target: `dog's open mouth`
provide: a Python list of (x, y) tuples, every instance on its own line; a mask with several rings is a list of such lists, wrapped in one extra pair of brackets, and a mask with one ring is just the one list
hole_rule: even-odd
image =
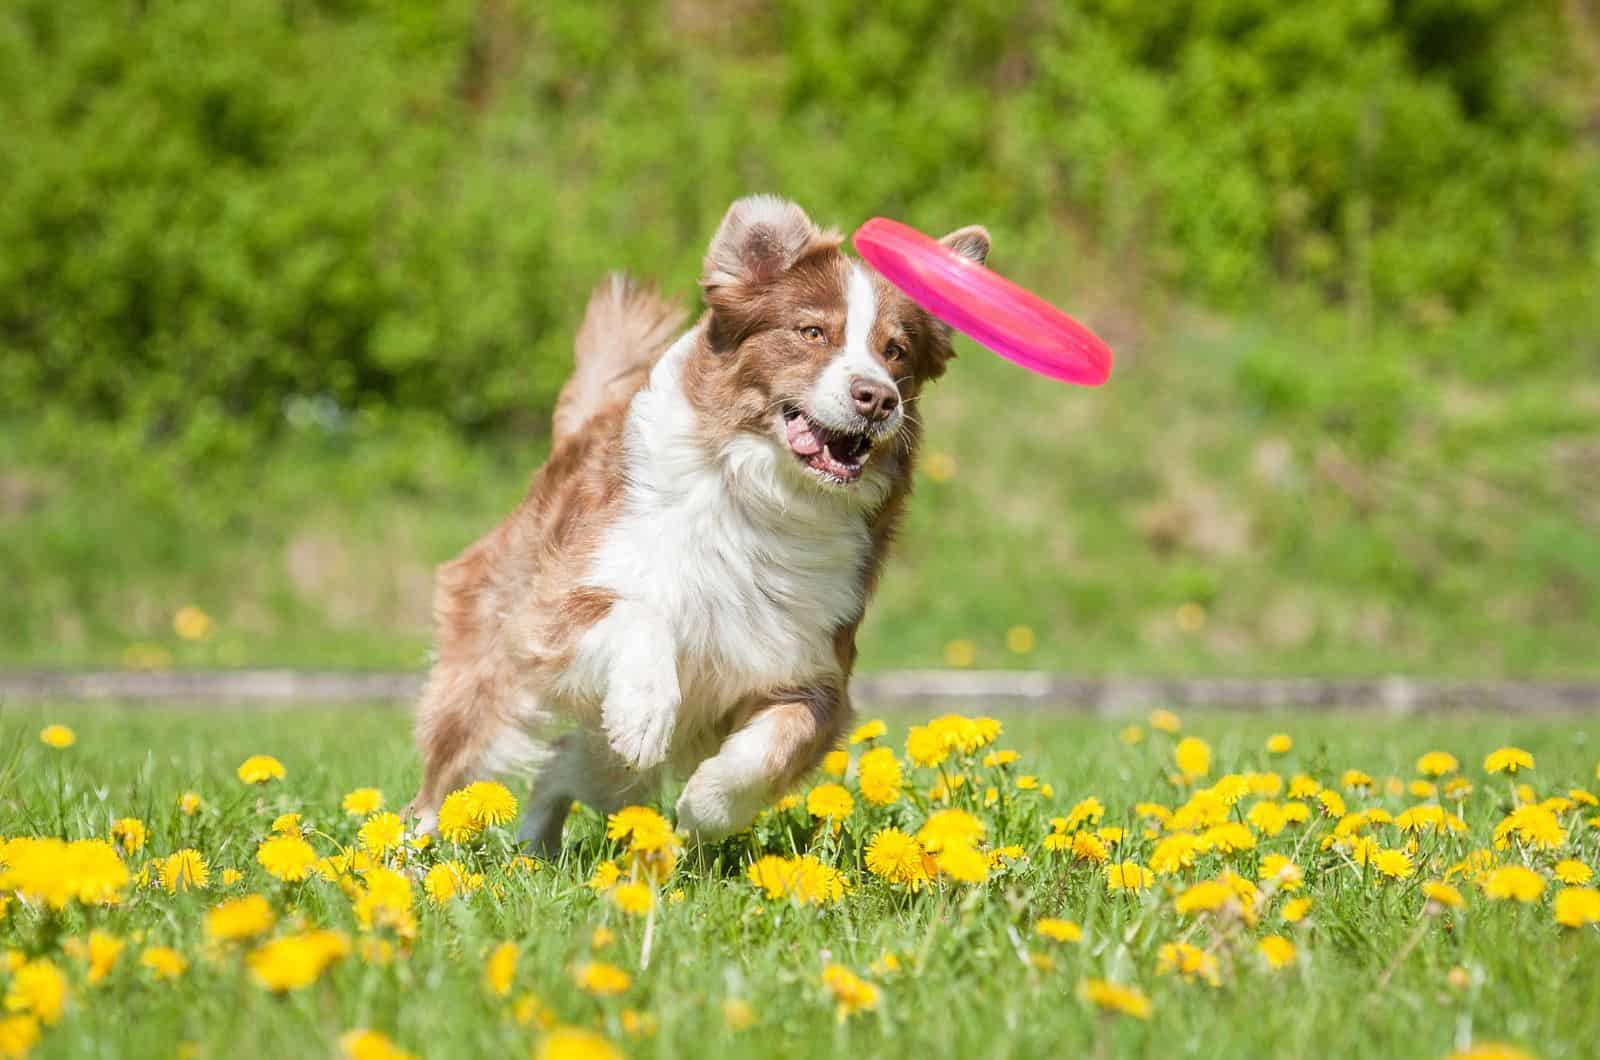
[(801, 462), (826, 480), (842, 484), (855, 483), (861, 476), (865, 459), (872, 446), (872, 439), (864, 433), (840, 431), (824, 427), (796, 407), (790, 406), (784, 412), (787, 441), (791, 450)]

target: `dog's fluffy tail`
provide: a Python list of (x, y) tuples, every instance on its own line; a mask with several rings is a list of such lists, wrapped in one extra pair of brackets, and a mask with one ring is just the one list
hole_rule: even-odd
[(650, 369), (687, 320), (685, 310), (662, 297), (654, 288), (638, 283), (623, 272), (612, 273), (592, 294), (575, 341), (575, 369), (558, 398), (553, 417), (553, 443), (558, 446), (578, 431), (597, 412), (626, 403), (646, 383)]

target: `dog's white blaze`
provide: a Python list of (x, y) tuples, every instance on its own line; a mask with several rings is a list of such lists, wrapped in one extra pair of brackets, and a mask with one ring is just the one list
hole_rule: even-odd
[[(846, 291), (846, 325), (844, 346), (819, 377), (808, 400), (809, 411), (822, 425), (840, 430), (859, 430), (861, 421), (850, 392), (853, 381), (866, 378), (895, 387), (895, 381), (871, 348), (870, 337), (877, 318), (877, 294), (869, 274), (857, 263), (852, 263)], [(898, 407), (885, 423), (889, 431), (898, 427), (902, 414)]]

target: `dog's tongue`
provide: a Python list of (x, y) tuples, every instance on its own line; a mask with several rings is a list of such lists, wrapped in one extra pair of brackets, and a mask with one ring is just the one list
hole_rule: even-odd
[(803, 456), (811, 456), (821, 451), (824, 443), (815, 434), (810, 423), (804, 415), (796, 415), (787, 422), (787, 438), (792, 450)]

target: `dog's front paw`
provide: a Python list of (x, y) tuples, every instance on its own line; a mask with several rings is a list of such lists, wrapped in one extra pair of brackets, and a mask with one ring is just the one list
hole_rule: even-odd
[(663, 763), (669, 755), (675, 730), (679, 704), (678, 690), (674, 688), (635, 689), (607, 699), (603, 709), (603, 724), (610, 747), (623, 761), (636, 770), (647, 770)]
[(634, 716), (617, 725), (606, 724), (607, 739), (615, 753), (632, 768), (642, 771), (661, 764), (668, 756), (675, 727), (674, 712), (654, 712), (647, 714)]

